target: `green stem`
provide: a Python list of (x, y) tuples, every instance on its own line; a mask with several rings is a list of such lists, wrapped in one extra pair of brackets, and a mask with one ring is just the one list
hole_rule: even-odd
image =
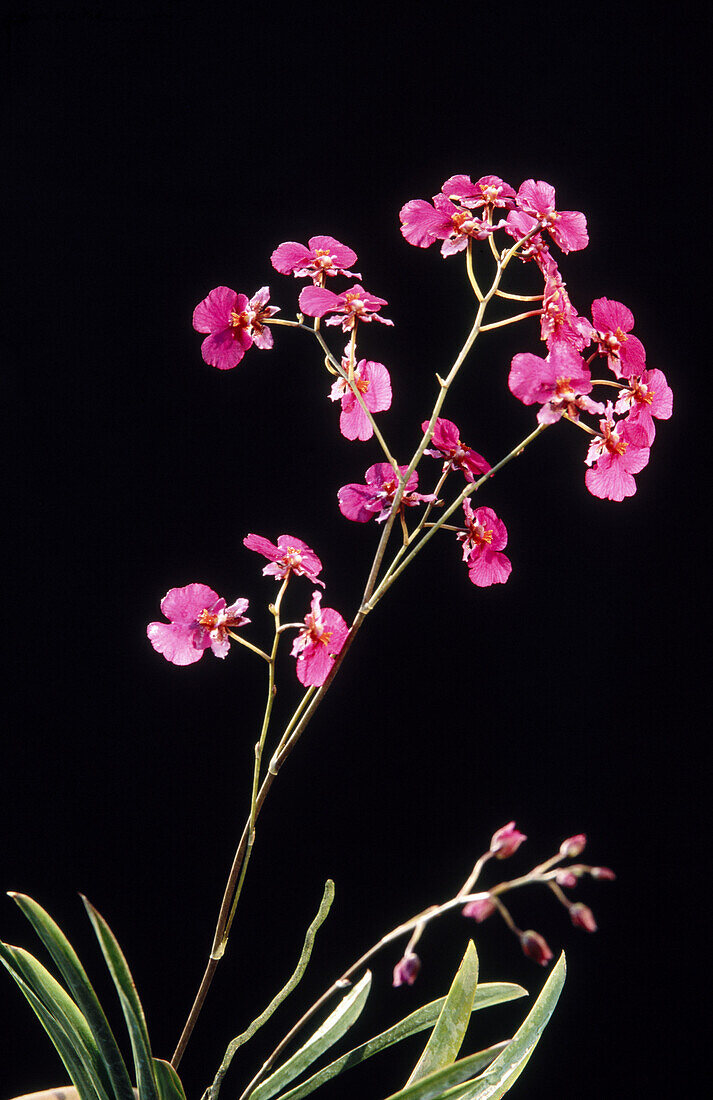
[(477, 481), (467, 486), (442, 515), (438, 521), (432, 524), (397, 567), (393, 568), (399, 558), (397, 554), (378, 587), (369, 601), (368, 610), (372, 610), (397, 578), (426, 544), (467, 497), (471, 495), (513, 459), (521, 454), (527, 446), (543, 432), (548, 425), (538, 425), (538, 427), (523, 440), (502, 459)]

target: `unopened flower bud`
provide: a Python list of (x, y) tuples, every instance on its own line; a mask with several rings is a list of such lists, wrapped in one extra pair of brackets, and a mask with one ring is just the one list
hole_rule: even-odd
[(585, 834), (578, 834), (564, 840), (560, 846), (559, 853), (564, 858), (573, 859), (580, 855), (585, 848), (587, 839)]
[(394, 969), (393, 974), (393, 987), (397, 987), (404, 984), (413, 985), (417, 977), (421, 967), (421, 962), (418, 956), (414, 953), (407, 953), (399, 962)]
[(589, 907), (582, 903), (575, 903), (570, 907), (569, 912), (573, 925), (590, 932), (595, 932), (597, 928), (596, 920), (592, 911)]
[(499, 859), (503, 859), (513, 855), (520, 845), (527, 837), (516, 829), (514, 820), (495, 832), (491, 840), (490, 851), (493, 854)]
[(609, 880), (616, 880), (616, 875), (612, 870), (606, 867), (590, 867), (590, 874), (594, 879)]
[(571, 888), (577, 886), (577, 877), (570, 869), (565, 868), (557, 871), (555, 875), (555, 882), (561, 887), (567, 887)]
[(546, 965), (553, 957), (552, 953), (545, 939), (535, 931), (528, 930), (520, 933), (520, 944), (525, 955), (540, 965)]
[(479, 897), (472, 900), (466, 904), (462, 911), (463, 916), (472, 918), (479, 922), (483, 921), (495, 911), (495, 904), (488, 893), (484, 893)]

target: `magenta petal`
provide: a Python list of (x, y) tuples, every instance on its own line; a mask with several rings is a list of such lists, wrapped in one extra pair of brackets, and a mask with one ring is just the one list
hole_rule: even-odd
[(206, 337), (201, 346), (202, 357), (206, 363), (222, 370), (232, 369), (239, 363), (245, 354), (245, 350), (251, 346), (253, 340), (243, 329), (239, 330), (237, 338), (232, 329), (226, 329), (222, 331), (213, 333)]
[(514, 396), (527, 405), (546, 401), (550, 394), (548, 365), (543, 359), (531, 353), (518, 353), (512, 358), (511, 367), (508, 379), (508, 385)]
[(335, 263), (341, 268), (347, 268), (357, 261), (357, 254), (350, 248), (330, 236), (324, 235), (318, 235), (309, 239), (309, 248), (314, 252), (318, 250), (328, 251), (331, 255)]
[(209, 642), (207, 633), (203, 632), (206, 642), (197, 647), (194, 643), (197, 633), (196, 629), (180, 623), (155, 623), (148, 624), (147, 635), (154, 649), (172, 663), (183, 666), (197, 662), (202, 657), (204, 649)]
[(187, 624), (195, 622), (202, 611), (208, 608), (212, 608), (218, 599), (218, 595), (209, 586), (199, 583), (193, 583), (181, 588), (171, 588), (161, 601), (161, 611), (171, 622)]
[(594, 326), (598, 331), (604, 332), (609, 331), (614, 332), (618, 329), (625, 333), (630, 331), (634, 326), (634, 315), (627, 307), (618, 301), (601, 298), (592, 302), (592, 318)]
[(298, 267), (303, 267), (310, 262), (311, 256), (310, 250), (298, 242), (285, 242), (277, 247), (271, 256), (271, 262), (273, 267), (282, 274), (289, 275)]
[(367, 361), (364, 366), (363, 377), (368, 378), (371, 383), (365, 397), (365, 403), (371, 412), (384, 411), (390, 408), (392, 400), (392, 390), (389, 372), (385, 366), (378, 362)]
[(561, 211), (558, 219), (550, 228), (550, 234), (562, 251), (566, 253), (583, 249), (588, 245), (588, 238), (586, 218), (583, 213), (575, 211)]
[(606, 453), (596, 465), (586, 471), (585, 478), (586, 487), (593, 495), (602, 499), (608, 499), (620, 502), (626, 497), (632, 496), (636, 491), (636, 485), (634, 477), (624, 468), (621, 462), (613, 461), (610, 455)]
[(493, 584), (506, 582), (512, 570), (511, 562), (505, 554), (487, 549), (472, 556), (469, 560), (469, 577), (472, 582), (479, 587), (486, 587)]
[(340, 417), (340, 430), (345, 439), (366, 441), (373, 436), (373, 428), (366, 414), (358, 402), (354, 394), (350, 393), (346, 395), (343, 401)]
[(367, 522), (374, 517), (374, 510), (367, 505), (373, 504), (374, 492), (368, 485), (352, 483), (338, 489), (338, 502), (341, 513), (350, 520), (363, 523)]
[(621, 374), (628, 378), (641, 375), (646, 370), (646, 355), (644, 346), (638, 338), (632, 335), (627, 335), (625, 341), (620, 348), (620, 356)]
[(271, 560), (277, 560), (281, 555), (281, 549), (266, 538), (255, 534), (249, 534), (243, 540), (243, 544), (249, 549), (259, 553)]
[(303, 289), (299, 297), (300, 310), (307, 315), (315, 317), (322, 317), (325, 312), (338, 308), (342, 305), (342, 298), (328, 289), (315, 286), (310, 286)]
[(196, 331), (207, 333), (224, 327), (228, 325), (231, 313), (236, 307), (239, 295), (230, 288), (221, 286), (216, 288), (195, 308), (193, 316), (193, 326)]

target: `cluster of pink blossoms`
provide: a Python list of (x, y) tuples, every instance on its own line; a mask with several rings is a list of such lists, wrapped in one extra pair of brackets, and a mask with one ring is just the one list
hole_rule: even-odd
[[(349, 269), (358, 259), (353, 250), (330, 236), (319, 235), (309, 239), (308, 246), (295, 242), (284, 242), (275, 249), (271, 257), (272, 266), (281, 274), (310, 279), (312, 283), (299, 294), (299, 306), (302, 313), (315, 318), (326, 317), (325, 325), (341, 324), (343, 331), (355, 334), (358, 322), (378, 321), (391, 326), (393, 321), (379, 316), (380, 308), (388, 302), (370, 293), (357, 283), (339, 295), (323, 286), (327, 277), (342, 276), (360, 279), (360, 274)], [(269, 305), (270, 287), (263, 287), (250, 299), (226, 287), (217, 287), (194, 310), (193, 326), (197, 331), (209, 334), (201, 345), (204, 362), (223, 370), (234, 368), (253, 344), (262, 349), (273, 348), (273, 337), (268, 325), (280, 308)], [(373, 436), (373, 428), (365, 409), (371, 414), (389, 409), (392, 398), (389, 372), (383, 364), (362, 359), (356, 365), (352, 360), (353, 348), (348, 345), (341, 363), (343, 375), (336, 380), (329, 394), (330, 400), (341, 402), (340, 430), (347, 439), (365, 441)]]
[[(592, 437), (586, 456), (585, 485), (594, 496), (620, 501), (636, 492), (634, 476), (646, 466), (655, 433), (654, 419), (668, 419), (672, 413), (672, 393), (661, 370), (647, 370), (644, 346), (632, 332), (635, 317), (624, 304), (603, 297), (593, 302), (591, 320), (576, 313), (550, 247), (553, 242), (564, 254), (582, 249), (588, 244), (586, 218), (581, 212), (557, 210), (555, 189), (545, 181), (526, 180), (517, 191), (497, 176), (483, 176), (474, 183), (467, 174), (449, 177), (431, 203), (418, 199), (407, 202), (400, 212), (403, 236), (411, 244), (424, 248), (440, 241), (444, 257), (463, 250), (471, 239), (483, 239), (501, 229), (520, 244), (519, 259), (536, 263), (544, 278), (540, 335), (548, 350), (545, 358), (523, 352), (513, 358), (508, 382), (512, 393), (525, 404), (540, 404), (537, 422), (548, 425), (564, 417), (579, 424), (581, 412), (600, 415), (599, 431), (581, 424)], [(617, 402), (597, 403), (589, 395), (597, 382), (592, 380), (589, 367), (596, 358), (604, 358), (615, 379), (622, 381)], [(506, 215), (494, 223), (496, 212)], [(616, 385), (606, 378), (598, 384)]]
[[(154, 648), (169, 661), (180, 666), (197, 662), (209, 646), (217, 657), (225, 658), (229, 652), (231, 639), (241, 641), (234, 631), (250, 622), (242, 613), (248, 608), (248, 599), (239, 599), (228, 608), (225, 601), (206, 585), (194, 583), (181, 588), (171, 589), (161, 602), (161, 610), (168, 622), (153, 622), (147, 626), (147, 635)], [(314, 591), (310, 610), (306, 615), (295, 639), (291, 653), (297, 660), (296, 667), (297, 677), (304, 686), (318, 686), (324, 683), (347, 637), (348, 627), (341, 615), (332, 608), (320, 608), (321, 594)], [(276, 545), (263, 536), (250, 534), (243, 540), (245, 546), (269, 559), (262, 573), (284, 582), (292, 575), (303, 576), (324, 588), (324, 582), (317, 577), (323, 565), (315, 552), (303, 541), (291, 535), (280, 535)]]
[[(647, 465), (656, 430), (654, 421), (671, 417), (673, 397), (662, 370), (647, 368), (645, 347), (633, 332), (634, 316), (624, 304), (602, 297), (592, 302), (591, 317), (580, 315), (572, 303), (551, 246), (567, 254), (588, 245), (586, 217), (580, 211), (558, 210), (553, 186), (528, 178), (517, 191), (498, 176), (486, 175), (473, 182), (468, 174), (451, 175), (431, 201), (412, 199), (400, 211), (402, 236), (411, 244), (424, 249), (439, 242), (443, 257), (467, 250), (473, 242), (491, 239), (500, 231), (512, 240), (501, 256), (514, 249), (520, 261), (535, 264), (544, 282), (538, 310), (543, 357), (526, 351), (513, 357), (507, 382), (512, 393), (525, 405), (538, 405), (537, 420), (542, 427), (566, 418), (589, 434), (584, 483), (594, 496), (620, 501), (636, 492), (635, 476)], [(362, 322), (394, 323), (380, 314), (387, 301), (364, 289), (354, 268), (358, 254), (331, 236), (317, 235), (305, 245), (291, 240), (278, 245), (270, 259), (279, 274), (310, 281), (300, 292), (298, 321), (274, 322), (302, 326), (304, 315), (342, 329), (350, 338), (340, 362), (329, 355), (336, 377), (328, 398), (340, 404), (340, 431), (346, 439), (366, 441), (374, 435), (373, 414), (391, 408), (391, 380), (385, 364), (356, 356), (357, 329)], [(415, 469), (400, 489), (407, 466), (381, 461), (367, 468), (363, 482), (343, 485), (337, 495), (339, 510), (349, 521), (382, 523), (391, 517), (398, 497), (398, 511), (405, 525), (405, 510), (425, 504), (428, 512), (444, 503), (437, 498), (447, 476), (459, 472), (474, 489), (492, 471), (487, 459), (461, 441), (458, 427), (450, 420), (437, 418), (425, 454), (441, 462), (441, 474), (434, 492), (420, 493)], [(155, 649), (175, 664), (195, 663), (207, 648), (224, 658), (237, 629), (248, 623), (246, 598), (229, 605), (208, 586), (196, 583), (169, 591), (160, 605), (167, 621), (148, 625), (148, 635)], [(213, 289), (194, 311), (193, 328), (207, 335), (202, 344), (203, 360), (223, 371), (235, 367), (253, 344), (263, 350), (274, 346), (270, 323), (279, 309), (271, 304), (267, 285), (251, 297), (223, 286)], [(454, 529), (471, 582), (480, 587), (505, 582), (511, 573), (505, 524), (489, 506), (474, 508), (467, 497), (463, 501), (463, 527)], [(323, 608), (317, 591), (292, 648), (300, 681), (306, 685), (323, 684), (347, 635), (346, 623), (335, 609)], [(293, 574), (322, 587), (320, 560), (304, 542), (292, 536), (281, 535), (276, 544), (251, 533), (243, 543), (270, 560), (262, 572), (284, 582)], [(614, 387), (617, 397), (604, 403), (590, 396), (596, 385)], [(340, 293), (326, 287), (326, 281), (339, 277), (357, 281)], [(592, 363), (603, 363), (614, 378), (592, 379)], [(582, 414), (598, 417), (596, 428), (583, 423)]]

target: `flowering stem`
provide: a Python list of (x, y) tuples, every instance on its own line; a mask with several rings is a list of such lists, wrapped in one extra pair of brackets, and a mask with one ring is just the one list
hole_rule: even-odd
[[(272, 758), (279, 752), (289, 739), (291, 732), (305, 707), (316, 690), (316, 686), (311, 686), (306, 689), (304, 694), (283, 732), (281, 739)], [(272, 771), (272, 759), (268, 768)]]
[(229, 630), (228, 631), (230, 638), (257, 654), (269, 663), (271, 658), (261, 649), (257, 647), (239, 635)]
[(544, 296), (542, 295), (521, 295), (505, 291), (499, 289), (495, 292), (497, 296), (507, 299), (517, 301), (542, 301)]
[(482, 302), (483, 296), (474, 274), (473, 267), (472, 244), (472, 240), (469, 236), (467, 240), (466, 257), (466, 268), (469, 281), (478, 301)]
[[(496, 254), (497, 270), (491, 287), (480, 303), (472, 328), (446, 379), (438, 379), (440, 388), (429, 424), (405, 474), (400, 478), (391, 513), (386, 522), (375, 554), (360, 605), (341, 649), (337, 655), (326, 679), (313, 694), (306, 693), (285, 730), (261, 784), (259, 778), (261, 755), (274, 700), (274, 662), (279, 635), (279, 607), (284, 589), (284, 584), (273, 609), (276, 620), (273, 648), (269, 663), (269, 692), (260, 740), (257, 746), (250, 815), (245, 825), (236, 851), (221, 905), (211, 953), (194, 1003), (171, 1061), (173, 1068), (178, 1067), (212, 981), (218, 962), (223, 955), (237, 900), (254, 840), (255, 823), (275, 778), (328, 690), (367, 614), (417, 552), (465, 498), (517, 454), (544, 429), (539, 427), (481, 480), (468, 488), (440, 520), (420, 540), (398, 569), (385, 577), (377, 592), (377, 601), (371, 599), (390, 535), (407, 482), (428, 445), (447, 392), (469, 352), (480, 330), (486, 306), (497, 290), (503, 273), (511, 259), (537, 230), (533, 230), (500, 256)], [(356, 963), (315, 1005), (278, 1047), (261, 1072), (260, 1076), (299, 1028), (335, 989), (348, 980), (348, 976), (377, 950), (424, 919), (422, 913), (417, 919), (393, 931)], [(348, 378), (324, 341), (317, 324), (311, 329), (300, 319), (295, 322), (280, 321), (283, 325), (302, 328), (314, 335), (328, 359), (347, 382)], [(398, 467), (360, 394), (355, 391), (388, 460), (397, 472)], [(439, 909), (439, 913), (468, 898), (461, 895)]]
[(268, 662), (268, 690), (260, 737), (255, 747), (255, 759), (251, 797), (250, 813), (235, 855), (222, 900), (209, 959), (195, 1000), (171, 1060), (171, 1065), (177, 1070), (210, 986), (218, 962), (223, 956), (241, 892), (251, 854), (255, 836), (255, 825), (258, 809), (259, 782), (262, 756), (275, 697), (275, 661), (280, 634), (280, 607), (289, 579), (289, 573), (282, 584), (274, 604), (269, 606), (275, 621), (275, 634), (271, 654), (266, 658)]
[(399, 479), (399, 487), (395, 495), (391, 513), (385, 525), (361, 605), (360, 612), (368, 613), (372, 605), (370, 599), (387, 542), (409, 478), (416, 468), (433, 435), (437, 421), (447, 393), (465, 360), (482, 328), (482, 321), (487, 306), (497, 290), (504, 271), (515, 254), (538, 231), (535, 227), (525, 236), (516, 242), (499, 257), (496, 253), (497, 269), (490, 288), (480, 302), (473, 325), (445, 380), (437, 376), (440, 388), (430, 419), (421, 441), (405, 472)]
[(409, 932), (418, 932), (418, 939), (427, 923), (453, 908), (471, 900), (476, 900), (480, 895), (472, 897), (458, 895), (441, 905), (432, 906), (390, 931), (371, 947), (337, 979), (332, 984), (313, 1004), (281, 1041), (240, 1096), (239, 1100), (247, 1100), (259, 1081), (264, 1077), (282, 1052), (305, 1025), (336, 992), (351, 984), (352, 976), (385, 946)]
[(354, 361), (355, 355), (354, 351), (356, 330), (353, 330), (350, 342), (350, 349), (349, 370), (347, 374), (343, 369), (341, 364), (331, 352), (322, 335), (316, 328), (312, 329), (307, 326), (301, 326), (316, 337), (326, 357), (332, 365), (337, 374), (347, 383), (368, 419), (377, 440), (385, 456), (396, 472), (398, 472), (398, 466), (387, 445), (380, 430), (377, 425), (372, 413), (368, 408), (360, 391), (354, 380)]
[(468, 496), (479, 489), (485, 482), (517, 456), (544, 431), (547, 425), (539, 425), (536, 429), (517, 445), (502, 459), (477, 481), (468, 485), (446, 510), (438, 521), (434, 522), (413, 547), (410, 552), (396, 568), (398, 553), (387, 570), (374, 594), (369, 600), (367, 610), (371, 610), (379, 601), (415, 556)]
[(544, 311), (541, 309), (524, 312), (502, 320), (497, 322), (493, 322), (482, 326), (481, 331), (483, 332), (492, 330), (520, 321), (529, 317), (542, 315)]

